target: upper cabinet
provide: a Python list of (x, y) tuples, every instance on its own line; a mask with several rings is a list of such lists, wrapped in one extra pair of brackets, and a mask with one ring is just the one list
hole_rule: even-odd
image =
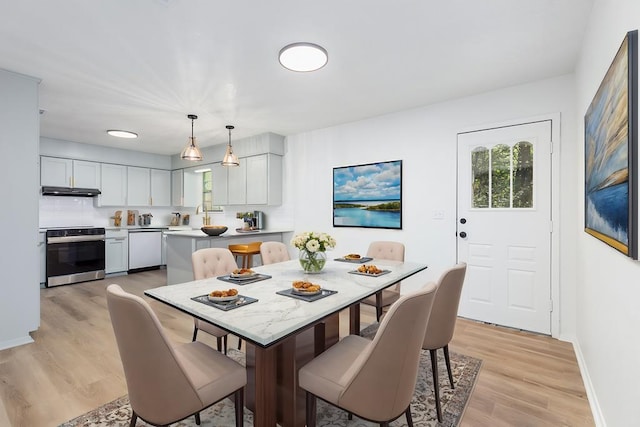
[(98, 199), (100, 206), (126, 206), (127, 186), (127, 167), (122, 165), (110, 164), (103, 163), (101, 166), (101, 179), (102, 181), (101, 194)]
[(150, 195), (150, 187), (151, 183), (150, 178), (150, 169), (146, 168), (134, 167), (129, 166), (127, 169), (127, 205), (132, 206), (147, 206), (151, 204)]
[(151, 169), (150, 173), (151, 175), (151, 206), (166, 207), (171, 206), (171, 172), (167, 170)]
[[(232, 167), (228, 167), (227, 171), (228, 171), (227, 179), (228, 185), (228, 205), (247, 205), (246, 191), (247, 181), (247, 165), (246, 158), (241, 158), (239, 166)], [(213, 186), (218, 185), (214, 181)]]
[[(217, 169), (218, 179), (213, 174), (214, 204), (223, 205), (282, 205), (282, 156), (270, 153), (259, 155), (240, 158), (240, 166)], [(226, 186), (227, 203), (223, 203), (225, 192), (225, 178)], [(225, 177), (224, 170), (228, 171)]]
[(136, 167), (127, 167), (127, 205), (132, 206), (171, 206), (171, 172), (166, 170), (153, 169)]
[(282, 205), (282, 178), (283, 174), (282, 157), (274, 154), (265, 154), (246, 158), (247, 170), (247, 204), (252, 205)]
[[(197, 166), (179, 170), (181, 177), (179, 175), (178, 179), (180, 183), (174, 181), (173, 186), (174, 192), (172, 196), (174, 206), (190, 207), (194, 208), (203, 203), (202, 202), (203, 182), (201, 169), (202, 170), (203, 166)], [(173, 171), (174, 180), (178, 174), (177, 171)], [(176, 204), (175, 201), (180, 201), (180, 204)]]
[(212, 205), (224, 206), (229, 204), (228, 191), (228, 168), (219, 163), (214, 163), (211, 170), (212, 176)]
[(100, 163), (95, 162), (75, 160), (60, 158), (41, 156), (41, 185), (46, 186), (71, 187), (82, 188), (100, 188), (101, 178), (101, 172)]

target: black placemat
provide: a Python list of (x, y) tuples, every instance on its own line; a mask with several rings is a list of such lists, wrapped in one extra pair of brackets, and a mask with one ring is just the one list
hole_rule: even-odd
[(216, 279), (226, 282), (231, 283), (235, 285), (244, 285), (272, 278), (272, 276), (264, 274), (257, 274), (251, 278), (245, 279), (236, 279), (228, 275), (220, 276)]
[(334, 261), (353, 263), (363, 263), (368, 262), (373, 260), (373, 258), (369, 257), (363, 257), (356, 259), (336, 258), (335, 257)]
[(327, 289), (323, 289), (320, 293), (313, 295), (301, 295), (293, 292), (292, 288), (283, 290), (276, 292), (277, 294), (294, 298), (309, 302), (315, 301), (337, 293), (337, 291)]
[(258, 299), (241, 295), (239, 294), (237, 299), (232, 301), (226, 302), (214, 302), (209, 300), (207, 295), (203, 295), (191, 298), (192, 300), (214, 307), (224, 311), (229, 311), (233, 309), (239, 308), (258, 301)]
[(379, 277), (383, 275), (387, 274), (391, 272), (391, 270), (383, 270), (379, 273), (377, 274), (373, 274), (357, 271), (359, 270), (352, 270), (354, 271), (349, 271), (350, 274), (354, 274), (359, 275), (370, 277)]

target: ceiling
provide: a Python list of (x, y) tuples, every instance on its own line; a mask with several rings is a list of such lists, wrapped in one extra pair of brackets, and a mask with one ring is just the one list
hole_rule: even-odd
[[(178, 154), (186, 144), (192, 128), (186, 114), (198, 114), (193, 130), (201, 147), (227, 142), (226, 124), (235, 125), (233, 140), (266, 132), (289, 135), (574, 72), (592, 0), (325, 0), (312, 2), (305, 0), (120, 0), (98, 1), (74, 0), (12, 0), (0, 4), (0, 68), (40, 78), (41, 136), (160, 154)], [(329, 62), (321, 71), (295, 74), (278, 64), (278, 51), (285, 45), (300, 41), (320, 44), (329, 52)], [(140, 134), (137, 140), (123, 140), (106, 135), (106, 129), (126, 129)]]

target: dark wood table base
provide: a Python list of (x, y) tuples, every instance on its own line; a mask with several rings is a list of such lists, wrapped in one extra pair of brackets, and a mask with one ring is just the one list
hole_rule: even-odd
[[(290, 337), (273, 347), (263, 348), (248, 344), (246, 354), (246, 362), (248, 381), (245, 393), (245, 403), (248, 408), (258, 415), (254, 419), (254, 426), (265, 427), (274, 427), (278, 421), (283, 427), (303, 427), (305, 423), (305, 392), (298, 387), (298, 370), (307, 363), (327, 348), (338, 342), (339, 338), (339, 314), (335, 314), (321, 322), (312, 326), (297, 334)], [(276, 394), (273, 393), (273, 383), (277, 383)]]

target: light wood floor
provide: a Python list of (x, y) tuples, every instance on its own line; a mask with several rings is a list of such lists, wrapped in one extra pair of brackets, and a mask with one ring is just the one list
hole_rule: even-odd
[[(55, 426), (126, 394), (126, 386), (106, 307), (105, 288), (109, 283), (119, 283), (125, 290), (143, 296), (143, 290), (165, 284), (165, 271), (157, 270), (103, 280), (41, 290), (41, 328), (32, 335), (36, 343), (0, 351), (0, 427), (42, 427)], [(451, 350), (480, 358), (483, 362), (479, 378), (462, 421), (461, 426), (594, 426), (572, 345), (546, 337), (459, 319)], [(190, 341), (193, 325), (191, 318), (158, 302), (149, 300), (172, 339), (179, 341)], [(374, 318), (370, 307), (363, 307), (363, 323), (371, 322)], [(214, 341), (202, 333), (204, 341), (214, 346)], [(229, 344), (235, 347), (236, 341), (232, 337)]]

